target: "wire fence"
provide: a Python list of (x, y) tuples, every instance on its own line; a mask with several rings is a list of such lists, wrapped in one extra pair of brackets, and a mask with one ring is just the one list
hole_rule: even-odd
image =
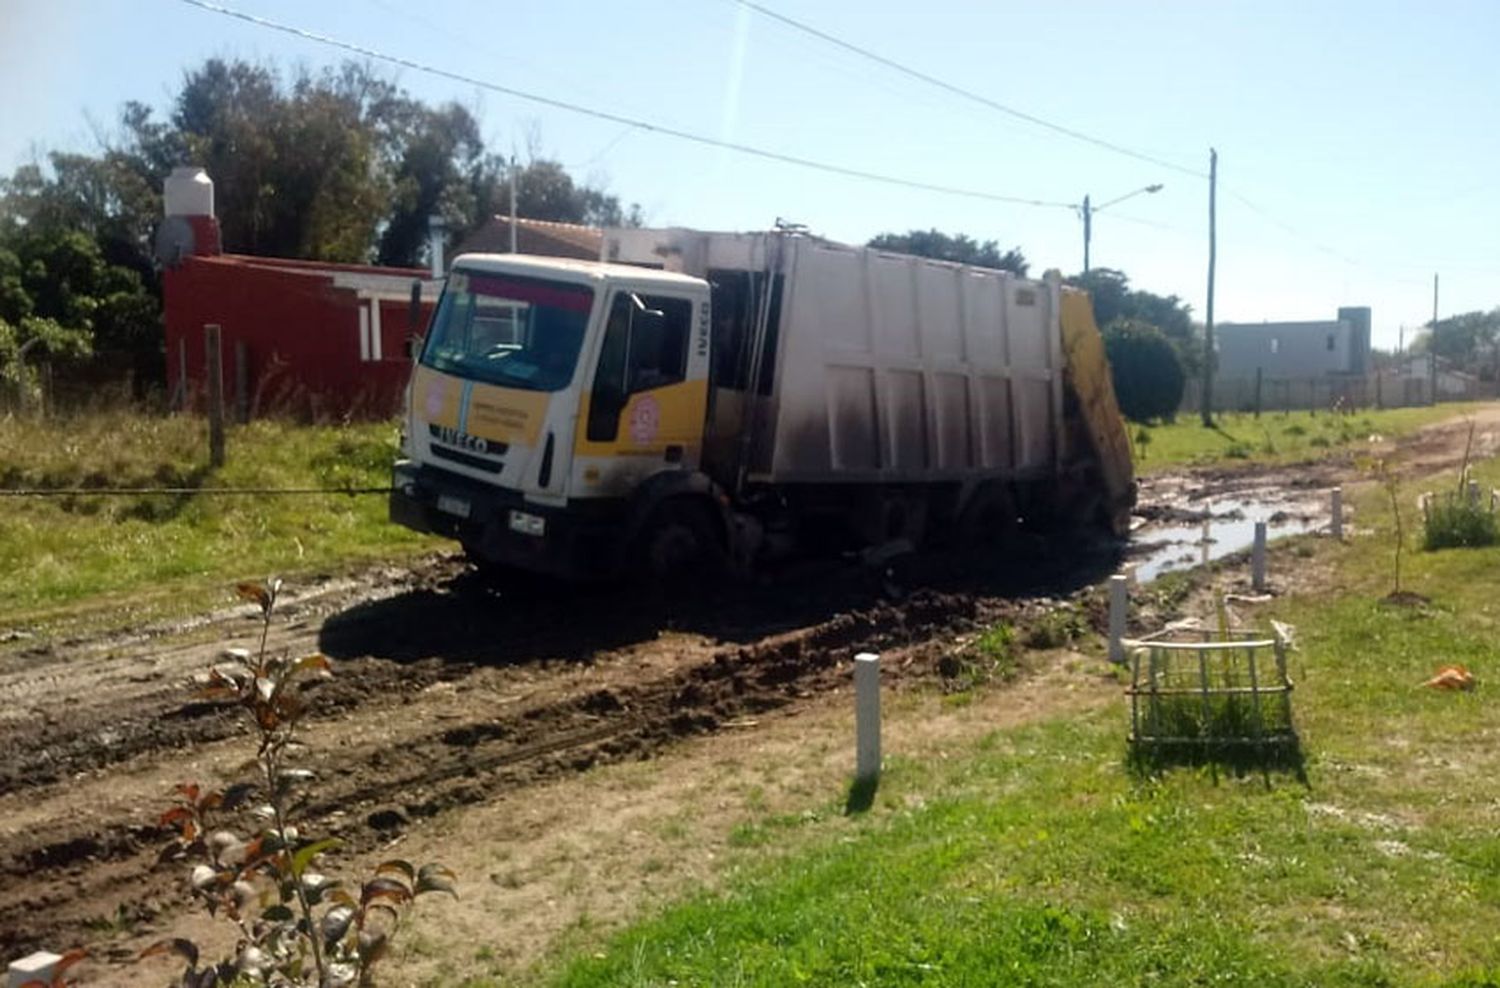
[(390, 493), (395, 489), (388, 485), (376, 487), (231, 488), (211, 487), (113, 488), (107, 487), (23, 488), (0, 489), (0, 497), (126, 496), (203, 496), (317, 496), (336, 495), (359, 496)]

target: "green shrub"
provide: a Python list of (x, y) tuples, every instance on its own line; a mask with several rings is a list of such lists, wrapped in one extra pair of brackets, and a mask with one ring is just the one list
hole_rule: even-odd
[(1024, 644), (1028, 649), (1042, 650), (1067, 647), (1084, 636), (1086, 629), (1082, 616), (1071, 606), (1047, 612), (1027, 627), (1023, 639)]
[(1177, 352), (1165, 335), (1153, 325), (1133, 320), (1116, 320), (1104, 330), (1103, 337), (1111, 369), (1115, 393), (1123, 415), (1134, 421), (1172, 420), (1181, 403), (1185, 384), (1185, 375)]
[(1470, 503), (1464, 496), (1449, 495), (1437, 499), (1429, 507), (1424, 520), (1424, 548), (1430, 551), (1448, 548), (1490, 546), (1500, 541), (1500, 525), (1494, 513), (1485, 506)]
[(938, 663), (938, 670), (944, 681), (944, 689), (954, 693), (966, 692), (984, 683), (996, 680), (1004, 680), (1017, 671), (1016, 630), (1009, 624), (1001, 623), (988, 628), (977, 637), (954, 652), (943, 656)]

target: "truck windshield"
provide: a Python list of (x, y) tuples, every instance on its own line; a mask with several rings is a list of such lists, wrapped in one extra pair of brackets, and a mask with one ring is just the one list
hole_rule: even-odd
[(593, 290), (585, 286), (515, 276), (456, 270), (451, 274), (423, 348), (419, 362), (434, 369), (493, 384), (529, 390), (556, 391), (565, 388), (572, 379), (593, 300)]

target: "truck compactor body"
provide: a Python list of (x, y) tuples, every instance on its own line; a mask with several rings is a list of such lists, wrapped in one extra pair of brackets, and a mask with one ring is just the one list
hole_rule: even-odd
[(733, 234), (631, 229), (606, 232), (601, 262), (520, 255), (469, 254), (457, 257), (413, 365), (391, 504), (392, 519), (418, 530), (451, 536), (479, 563), (578, 579), (640, 573), (666, 578), (787, 552), (870, 550), (947, 538), (1003, 541), (1018, 526), (1098, 525), (1122, 534), (1135, 493), (1128, 446), (1087, 295), (1063, 287), (1055, 273), (1036, 281), (997, 271), (843, 245), (795, 232)]

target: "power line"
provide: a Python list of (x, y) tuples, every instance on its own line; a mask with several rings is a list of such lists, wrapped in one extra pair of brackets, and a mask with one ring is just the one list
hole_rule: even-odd
[(754, 0), (735, 0), (740, 4), (770, 19), (902, 74), (966, 99), (998, 112), (1074, 139), (1144, 162), (1201, 179), (1207, 179), (1206, 174), (1071, 128), (1001, 103), (995, 100), (896, 61), (766, 7)]
[(979, 190), (903, 178), (798, 156), (717, 138), (639, 119), (492, 82), (404, 57), (389, 54), (357, 44), (232, 9), (204, 0), (178, 0), (183, 4), (363, 56), (549, 107), (694, 143), (729, 150), (764, 159), (858, 179), (925, 191), (1015, 205), (1072, 209), (1074, 204), (992, 193)]
[[(755, 0), (732, 0), (739, 4), (787, 27), (849, 52), (901, 74), (1001, 113), (1077, 140), (1141, 161), (1197, 178), (1208, 179), (1207, 174), (1074, 129), (1001, 103), (984, 95), (949, 82), (848, 41), (830, 33), (776, 11)], [(1287, 234), (1348, 265), (1373, 270), (1370, 266), (1304, 234), (1237, 192), (1226, 188), (1225, 192)], [(1117, 214), (1115, 218), (1184, 234), (1181, 229)]]
[[(1351, 267), (1362, 269), (1373, 274), (1380, 274), (1381, 268), (1362, 261), (1343, 252), (1306, 234), (1297, 228), (1283, 221), (1255, 202), (1233, 189), (1225, 188), (1226, 194), (1254, 213), (1266, 222), (1279, 229), (1286, 234), (1309, 245), (1315, 250)], [(1396, 277), (1390, 279), (1410, 284), (1424, 283), (1408, 277)], [(1385, 270), (1392, 270), (1396, 268), (1415, 267), (1414, 265), (1385, 265)]]

